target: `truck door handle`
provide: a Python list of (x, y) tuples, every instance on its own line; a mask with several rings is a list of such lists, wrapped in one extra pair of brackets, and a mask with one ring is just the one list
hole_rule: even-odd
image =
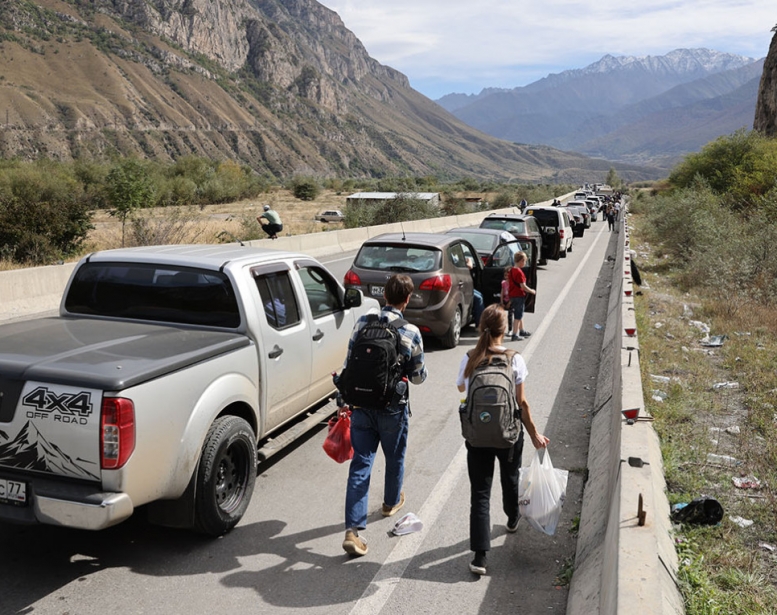
[(324, 334), (320, 329), (316, 331), (316, 333), (312, 336), (313, 341), (318, 341), (324, 337)]
[(268, 357), (272, 359), (274, 359), (278, 357), (283, 353), (283, 349), (281, 348), (276, 344), (272, 350), (272, 351), (268, 353)]

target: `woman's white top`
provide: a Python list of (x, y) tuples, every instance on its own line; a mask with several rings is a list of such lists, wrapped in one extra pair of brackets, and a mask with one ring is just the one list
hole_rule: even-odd
[[(528, 370), (524, 359), (519, 353), (513, 354), (512, 365), (515, 385), (523, 383), (528, 375)], [(465, 385), (465, 390), (468, 389), (469, 379), (464, 377), (464, 373), (469, 357), (465, 354), (460, 364), (457, 380), (456, 382), (457, 386)], [(501, 351), (507, 350), (504, 346), (493, 347), (494, 350)]]

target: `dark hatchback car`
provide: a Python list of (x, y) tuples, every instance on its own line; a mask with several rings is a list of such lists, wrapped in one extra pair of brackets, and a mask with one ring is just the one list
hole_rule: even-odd
[[(403, 317), (418, 327), (423, 334), (438, 337), (444, 347), (451, 348), (458, 344), (462, 327), (472, 321), (474, 288), (480, 289), (486, 305), (498, 301), (505, 265), (512, 263), (512, 256), (520, 247), (520, 242), (515, 241), (498, 247), (484, 265), (475, 248), (465, 239), (448, 234), (424, 233), (388, 233), (370, 239), (362, 245), (344, 279), (345, 288), (355, 288), (385, 304), (383, 294), (386, 281), (396, 272), (410, 275), (415, 287)], [(527, 267), (529, 285), (536, 284), (536, 268)], [(527, 311), (533, 311), (533, 305), (526, 307)], [(534, 278), (529, 278), (533, 270)]]
[(532, 216), (513, 214), (491, 214), (482, 220), (479, 228), (485, 228), (503, 230), (509, 232), (517, 239), (529, 240), (535, 243), (533, 251), (539, 259), (538, 264), (543, 265), (548, 264), (543, 251), (543, 235), (540, 227), (538, 223)]

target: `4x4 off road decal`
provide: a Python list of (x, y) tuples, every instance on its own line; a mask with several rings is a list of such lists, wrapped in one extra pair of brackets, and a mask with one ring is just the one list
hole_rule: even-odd
[(33, 410), (26, 410), (27, 418), (48, 419), (59, 422), (86, 425), (89, 417), (94, 411), (91, 392), (57, 393), (45, 387), (39, 386), (22, 398), (22, 405)]

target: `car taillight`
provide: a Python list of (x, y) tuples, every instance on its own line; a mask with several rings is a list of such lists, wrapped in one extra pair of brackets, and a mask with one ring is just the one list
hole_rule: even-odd
[(344, 286), (361, 286), (361, 281), (359, 277), (353, 270), (349, 269), (344, 278)]
[(559, 236), (563, 239), (565, 237), (565, 233), (564, 229), (560, 228), (558, 231)]
[(446, 274), (441, 274), (425, 280), (419, 285), (419, 290), (433, 290), (445, 292), (447, 293), (452, 288), (452, 281), (450, 275)]
[(123, 467), (135, 449), (135, 415), (133, 402), (125, 398), (104, 398), (102, 403), (101, 416), (101, 469), (117, 469)]
[(489, 256), (481, 256), (481, 260), (485, 266), (486, 265), (487, 265), (488, 260)]

